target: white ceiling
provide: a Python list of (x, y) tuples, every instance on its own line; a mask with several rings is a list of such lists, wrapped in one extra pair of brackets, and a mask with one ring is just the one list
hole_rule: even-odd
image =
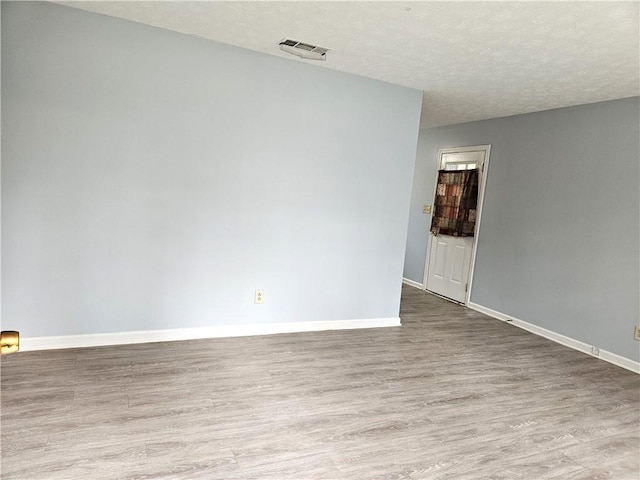
[[(189, 34), (265, 53), (423, 90), (422, 127), (452, 124), (640, 95), (639, 2), (430, 2), (292, 1), (282, 2), (260, 1), (195, 2), (185, 1), (87, 1), (58, 3)], [(277, 43), (284, 37), (331, 48), (326, 62), (299, 59), (281, 51)]]

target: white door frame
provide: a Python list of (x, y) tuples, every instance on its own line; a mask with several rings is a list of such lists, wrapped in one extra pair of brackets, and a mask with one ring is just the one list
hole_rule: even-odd
[[(469, 303), (471, 296), (476, 255), (479, 232), (482, 213), (484, 195), (490, 155), (491, 145), (478, 145), (465, 147), (443, 148), (439, 149), (432, 202), (433, 207), (432, 216), (435, 212), (435, 200), (438, 178), (438, 170), (442, 169), (442, 158), (443, 154), (452, 153), (461, 153), (475, 151), (485, 151), (484, 159), (480, 174), (480, 178), (478, 194), (478, 201), (476, 211), (476, 221), (472, 245), (472, 249), (470, 262), (468, 286), (465, 296), (465, 306)], [(423, 289), (427, 290), (427, 283), (429, 272), (430, 253), (435, 236), (428, 232), (429, 240), (427, 243), (428, 247), (426, 253), (424, 274), (423, 281)]]

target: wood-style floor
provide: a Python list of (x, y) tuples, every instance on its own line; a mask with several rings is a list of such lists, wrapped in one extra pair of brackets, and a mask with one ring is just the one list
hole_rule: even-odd
[(21, 353), (2, 357), (2, 478), (24, 480), (93, 479), (337, 479), (532, 479), (597, 479), (638, 480), (640, 473), (640, 376), (409, 287), (403, 288), (402, 327), (294, 334)]

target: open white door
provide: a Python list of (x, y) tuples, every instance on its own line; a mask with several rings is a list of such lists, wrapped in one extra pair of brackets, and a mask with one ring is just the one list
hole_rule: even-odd
[(477, 235), (479, 228), (484, 190), (486, 169), (490, 151), (490, 145), (483, 146), (440, 149), (439, 154), (438, 169), (453, 171), (475, 169), (479, 170), (478, 189), (478, 196), (474, 236), (462, 237), (430, 233), (429, 252), (426, 260), (424, 284), (426, 290), (463, 304), (468, 302), (471, 290), (471, 282), (475, 257)]

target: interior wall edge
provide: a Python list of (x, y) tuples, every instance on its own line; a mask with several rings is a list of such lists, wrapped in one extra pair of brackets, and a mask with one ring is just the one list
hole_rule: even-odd
[(424, 285), (421, 283), (411, 280), (407, 278), (403, 277), (402, 282), (403, 284), (416, 288), (423, 290), (424, 290)]
[[(558, 333), (535, 325), (498, 311), (486, 307), (472, 302), (468, 302), (467, 307), (494, 318), (511, 324), (534, 334), (545, 338), (565, 346), (626, 369), (640, 375), (640, 363), (633, 360), (599, 348)], [(592, 353), (594, 347), (597, 348), (598, 354)]]

